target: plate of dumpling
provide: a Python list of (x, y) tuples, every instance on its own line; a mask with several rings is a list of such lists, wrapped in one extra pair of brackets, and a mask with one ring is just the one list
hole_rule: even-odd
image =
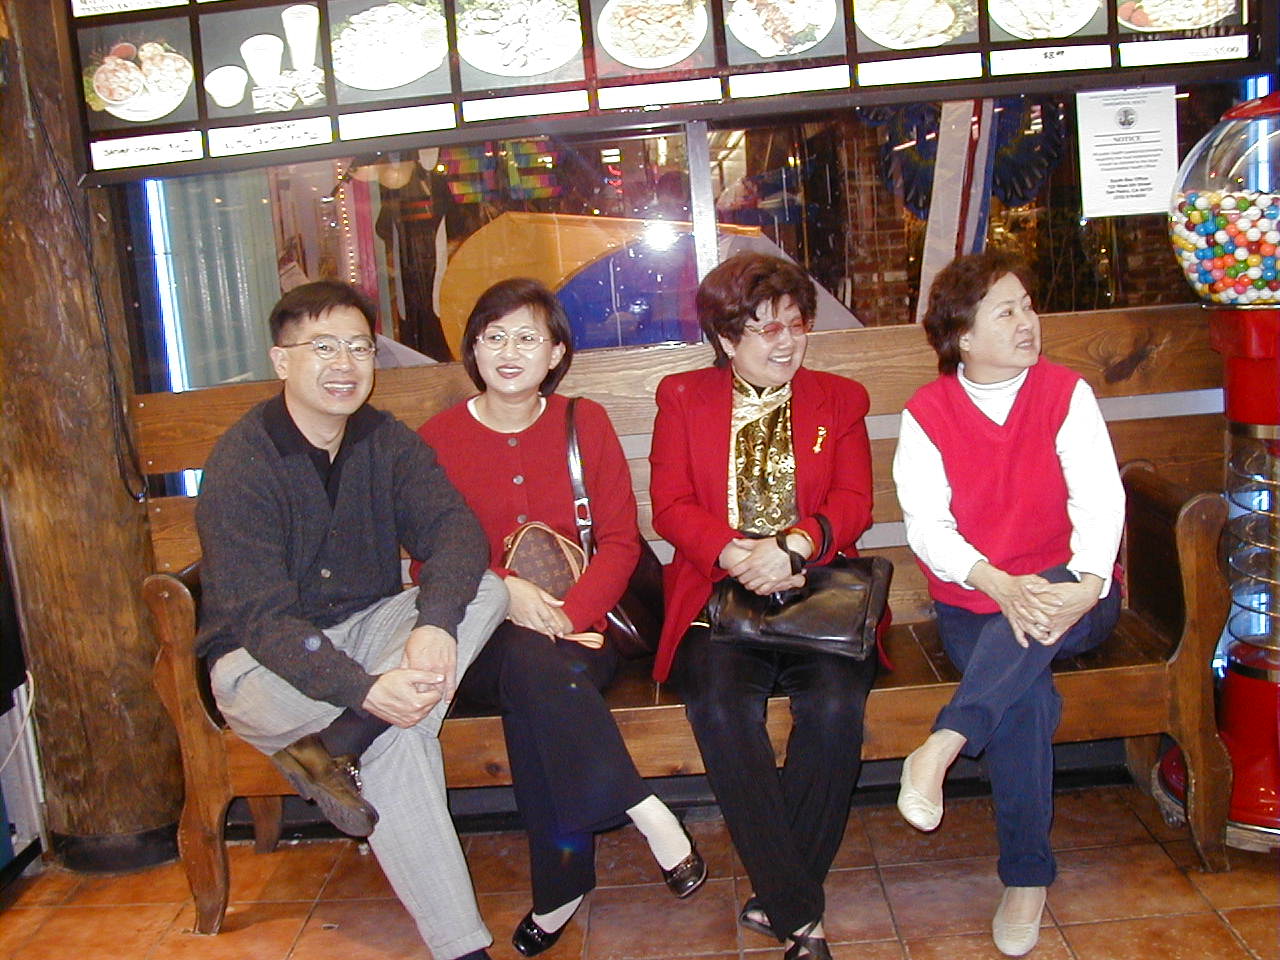
[(940, 45), (972, 30), (976, 22), (976, 0), (869, 0), (854, 0), (854, 19), (859, 29), (868, 39), (885, 48), (902, 50)]

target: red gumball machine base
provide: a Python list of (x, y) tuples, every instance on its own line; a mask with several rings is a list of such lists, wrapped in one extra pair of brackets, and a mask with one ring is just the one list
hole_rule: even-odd
[[(1280, 848), (1280, 651), (1235, 642), (1228, 650), (1227, 669), (1220, 695), (1219, 732), (1231, 755), (1234, 775), (1226, 843), (1236, 848), (1263, 851)], [(1167, 752), (1152, 774), (1153, 794), (1167, 821), (1175, 822), (1183, 819), (1187, 777), (1181, 751), (1176, 747)]]

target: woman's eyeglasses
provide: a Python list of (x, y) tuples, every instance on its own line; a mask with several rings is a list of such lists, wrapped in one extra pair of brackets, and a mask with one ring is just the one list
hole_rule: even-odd
[(278, 345), (283, 348), (290, 348), (302, 346), (310, 346), (317, 357), (323, 361), (331, 361), (338, 358), (344, 346), (354, 361), (367, 361), (373, 358), (376, 352), (376, 343), (371, 337), (357, 336), (350, 340), (332, 335), (322, 335), (310, 340)]
[(517, 350), (522, 353), (532, 353), (543, 343), (547, 342), (552, 338), (529, 331), (519, 331), (512, 333), (500, 330), (481, 333), (476, 339), (477, 343), (494, 352), (500, 351), (510, 341)]
[(787, 323), (776, 320), (761, 324), (749, 323), (744, 324), (744, 329), (770, 342), (780, 339), (785, 329), (795, 338), (803, 337), (813, 329), (813, 319), (798, 319)]

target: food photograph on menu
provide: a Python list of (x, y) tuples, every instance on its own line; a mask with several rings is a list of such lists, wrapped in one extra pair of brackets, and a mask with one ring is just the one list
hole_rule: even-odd
[(988, 9), (992, 25), (991, 37), (993, 41), (1023, 40), (1032, 41), (1049, 40), (1083, 35), (1096, 36), (1106, 33), (1106, 0), (988, 0)]
[(346, 103), (450, 93), (451, 88), (447, 63), (448, 39), (442, 0), (391, 0), (384, 2), (369, 0), (329, 0), (332, 72), (337, 83), (336, 92), (338, 101)]
[(841, 6), (839, 0), (725, 0), (726, 51), (730, 64), (736, 65), (778, 59), (804, 59), (843, 55), (845, 48), (845, 34), (839, 13)]
[(977, 41), (977, 0), (853, 0), (854, 22), (858, 32), (857, 46), (860, 51), (869, 50), (907, 51), (953, 43), (972, 43)]
[(1121, 0), (1117, 8), (1117, 20), (1122, 29), (1140, 33), (1196, 30), (1214, 26), (1231, 18), (1233, 23), (1238, 23), (1237, 14), (1238, 0)]
[(90, 130), (116, 129), (155, 123), (170, 123), (194, 120), (197, 115), (193, 86), (192, 46), (188, 21), (184, 19), (160, 19), (146, 22), (82, 28), (77, 31), (83, 95)]
[(714, 66), (714, 47), (711, 39), (710, 16), (706, 0), (594, 0), (592, 5), (597, 51), (596, 67), (598, 75), (604, 77), (635, 75), (640, 72), (676, 69), (686, 70)]
[(315, 3), (301, 3), (221, 14), (205, 13), (199, 20), (204, 76), (201, 81), (209, 117), (281, 113), (326, 105), (325, 79), (319, 47), (320, 11)]
[(455, 8), (460, 72), (463, 87), (469, 91), (583, 80), (585, 75), (582, 54), (582, 26), (576, 0), (457, 0)]

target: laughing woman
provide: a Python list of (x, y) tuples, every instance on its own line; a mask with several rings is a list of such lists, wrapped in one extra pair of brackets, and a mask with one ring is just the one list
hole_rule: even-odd
[[(864, 706), (876, 669), (875, 656), (859, 661), (824, 653), (766, 650), (711, 640), (705, 607), (717, 582), (729, 577), (761, 596), (803, 584), (803, 575), (792, 576), (789, 553), (798, 553), (809, 564), (827, 563), (839, 552), (853, 553), (853, 544), (870, 523), (872, 498), (869, 446), (864, 420), (869, 401), (865, 389), (855, 381), (803, 367), (816, 301), (813, 281), (791, 261), (746, 252), (723, 262), (705, 277), (695, 298), (699, 320), (716, 353), (714, 367), (668, 376), (659, 386), (651, 458), (653, 527), (676, 548), (666, 579), (666, 617), (654, 674), (660, 682), (670, 674), (682, 692), (709, 780), (754, 890), (738, 917), (742, 925), (786, 942), (785, 960), (830, 960), (823, 924), (824, 881), (843, 834), (859, 769)], [(764, 722), (766, 700), (777, 689), (789, 696), (793, 724), (780, 777)], [(827, 517), (832, 531), (829, 544), (817, 515)]]
[(567, 463), (566, 398), (553, 392), (569, 367), (573, 349), (568, 321), (556, 297), (538, 281), (520, 278), (498, 282), (481, 295), (464, 328), (462, 362), (481, 394), (433, 417), (419, 430), (481, 523), (491, 543), (491, 565), (504, 579), (510, 599), (509, 614), (460, 681), (459, 696), (501, 711), (516, 801), (529, 835), (533, 907), (513, 933), (513, 946), (528, 958), (553, 946), (584, 896), (595, 886), (593, 833), (630, 821), (644, 834), (670, 891), (680, 898), (690, 894), (705, 881), (706, 866), (677, 819), (641, 780), (600, 693), (612, 679), (619, 657), (608, 644), (595, 649), (575, 640), (602, 632), (604, 617), (623, 593), (639, 555), (636, 507), (625, 457), (605, 410), (591, 400), (578, 401), (576, 419), (586, 486), (591, 493), (596, 551), (581, 577), (562, 600), (501, 568), (505, 538), (526, 521), (539, 520), (569, 539), (576, 539), (573, 498)]
[(1008, 253), (989, 251), (955, 259), (933, 281), (924, 326), (942, 375), (913, 395), (904, 412), (893, 470), (909, 543), (925, 573), (947, 656), (964, 672), (957, 691), (938, 716), (931, 735), (904, 763), (898, 806), (909, 823), (925, 832), (937, 828), (943, 813), (942, 780), (957, 755), (985, 755), (994, 801), (1000, 855), (997, 869), (1005, 890), (992, 922), (994, 945), (1007, 956), (1022, 956), (1034, 947), (1055, 865), (1049, 843), (1053, 776), (1052, 740), (1061, 710), (1050, 670), (1051, 660), (1084, 652), (1107, 638), (1118, 617), (1119, 589), (1112, 576), (1124, 517), (1124, 495), (1106, 427), (1091, 389), (1075, 372), (1040, 357), (1040, 324), (1026, 289), (1025, 267)]

